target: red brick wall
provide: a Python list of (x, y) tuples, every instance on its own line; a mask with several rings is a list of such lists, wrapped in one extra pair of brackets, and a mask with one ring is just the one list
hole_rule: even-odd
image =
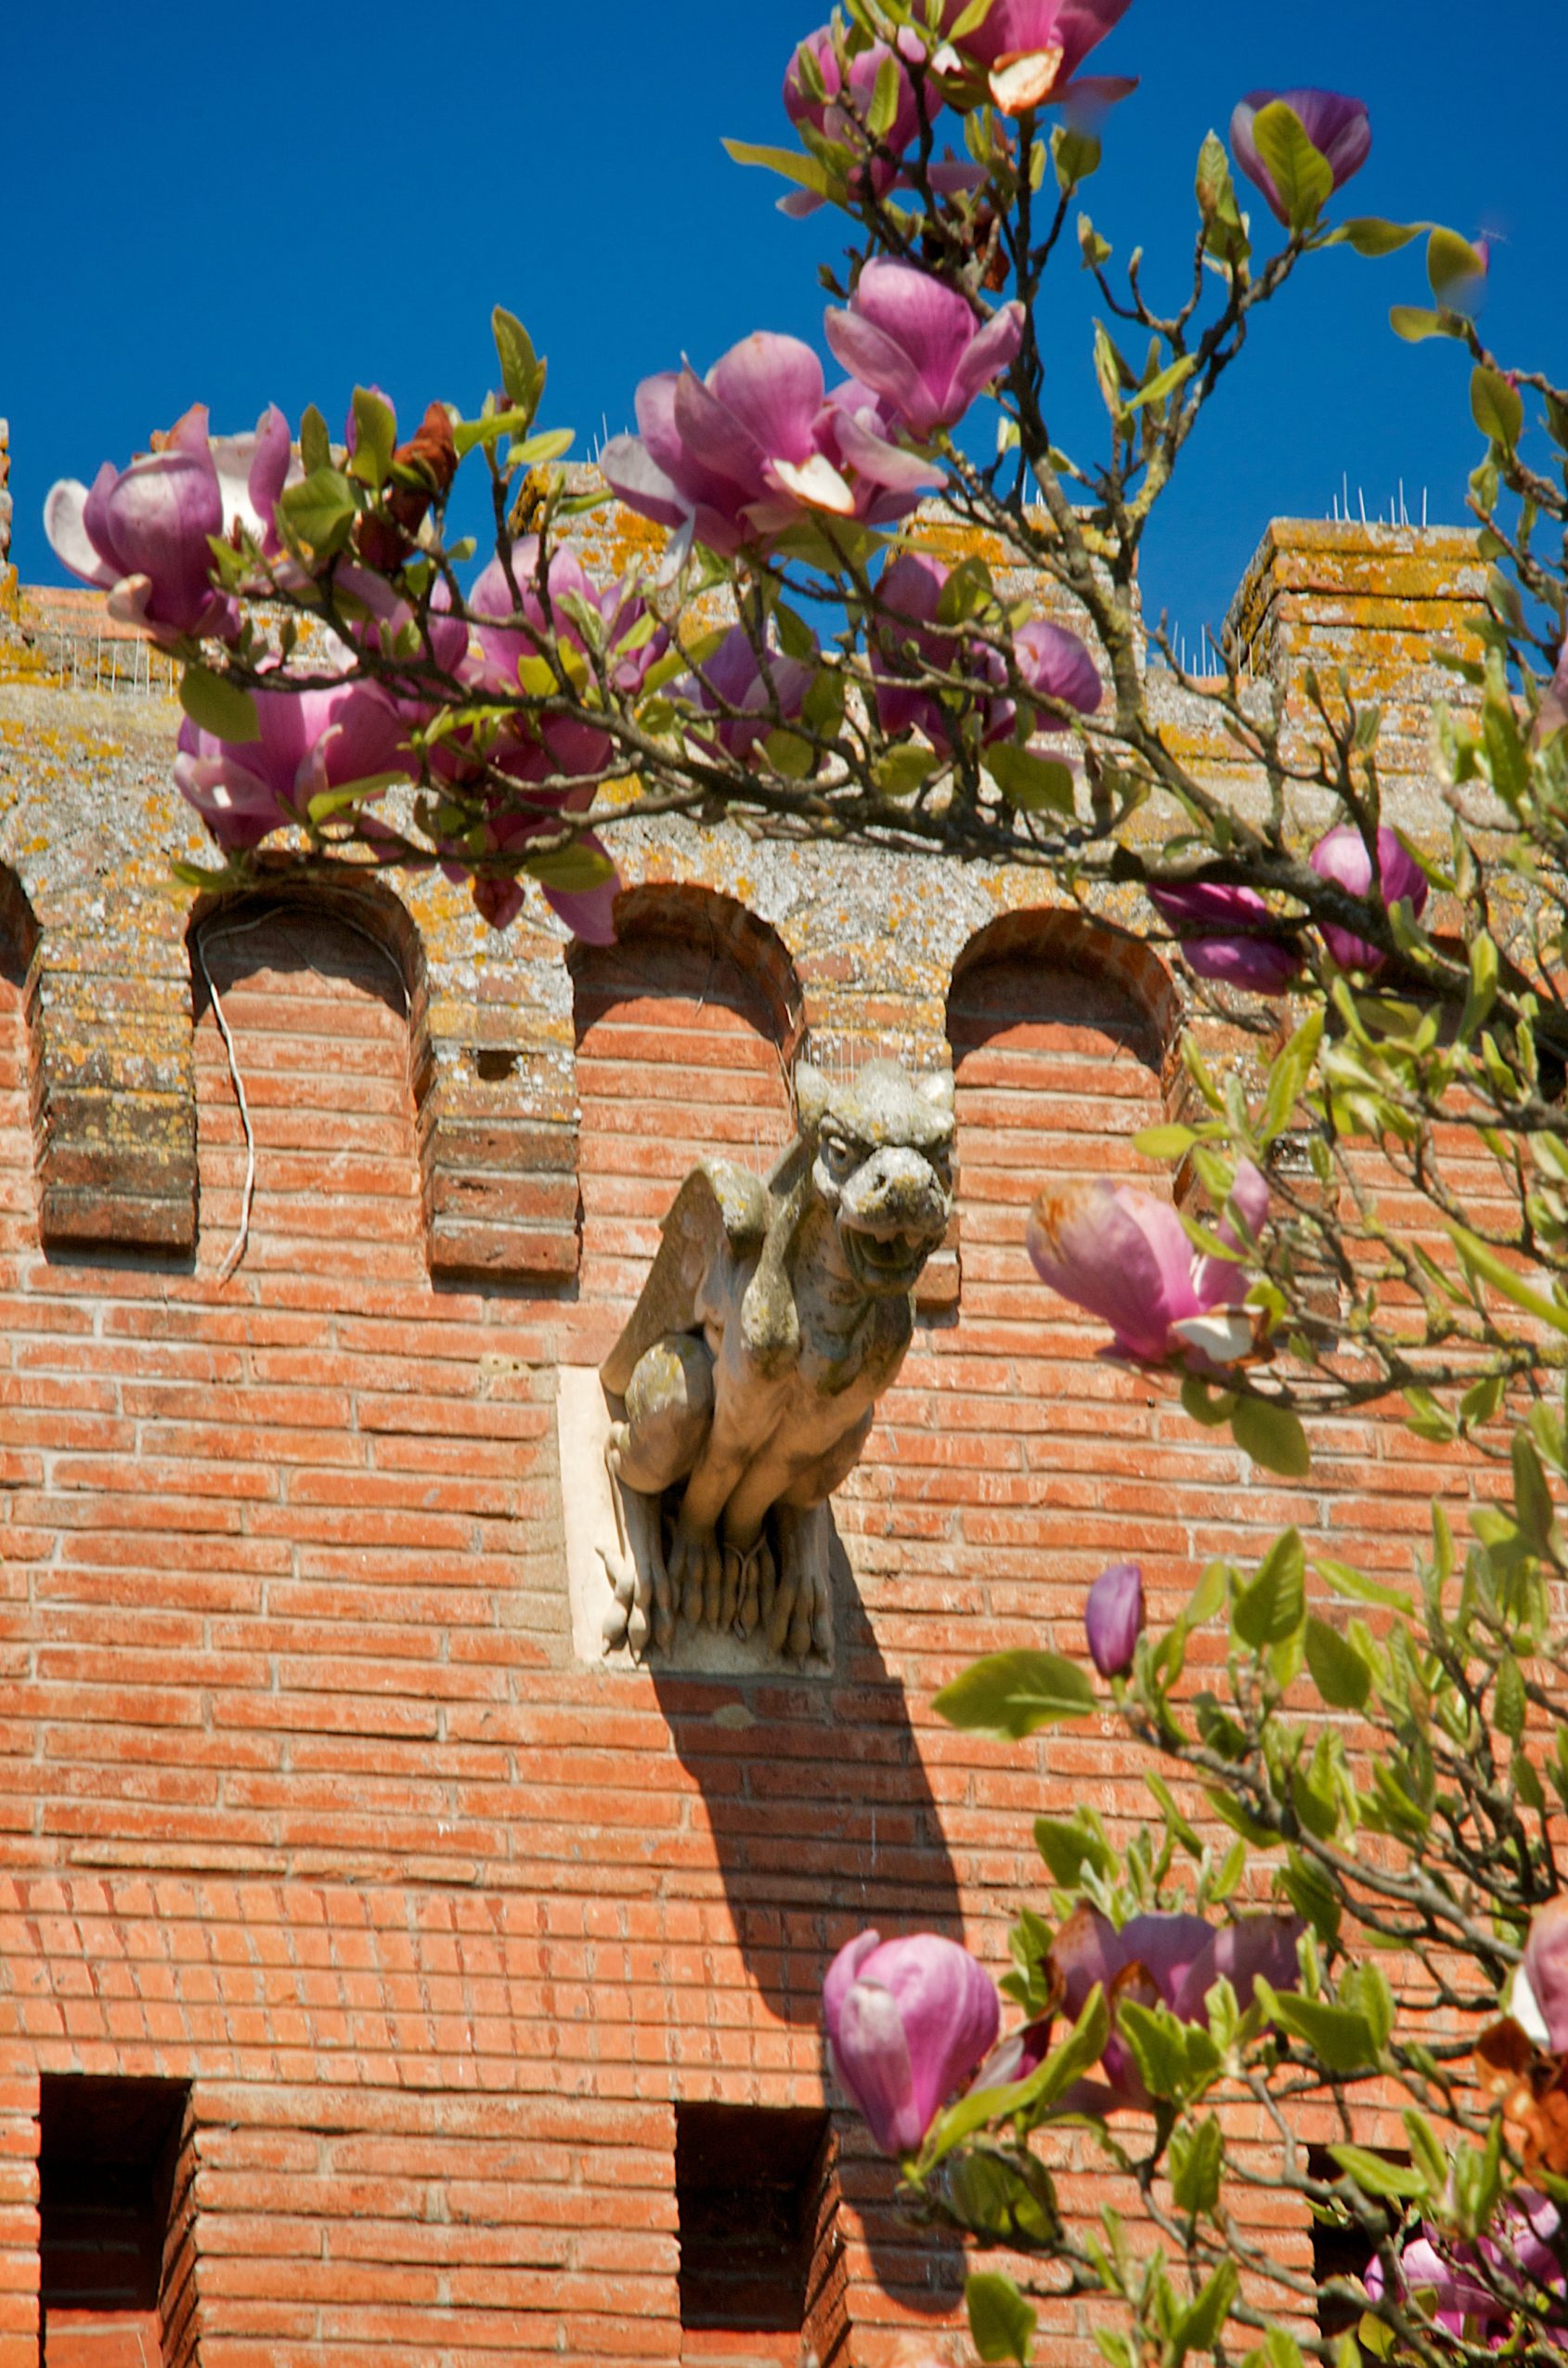
[[(1110, 1556), (1140, 1555), (1161, 1619), (1214, 1551), (1246, 1553), (1286, 1518), (1397, 1562), (1421, 1510), (1371, 1424), (1338, 1425), (1304, 1494), (1263, 1480), (1142, 1376), (1095, 1358), (1095, 1334), (1032, 1280), (1020, 1248), (1022, 1210), (1044, 1173), (1137, 1170), (1128, 1138), (1162, 1111), (1169, 1002), (1123, 959), (1100, 979), (1084, 941), (1012, 927), (954, 985), (963, 1229), (961, 1306), (925, 1323), (836, 1518), (860, 1583), (831, 1677), (726, 1683), (576, 1665), (564, 1597), (553, 1434), (553, 1370), (603, 1354), (636, 1286), (670, 1186), (702, 1150), (764, 1162), (785, 1133), (789, 981), (727, 922), (705, 946), (687, 930), (576, 963), (583, 1254), (579, 1282), (473, 1291), (428, 1282), (400, 976), (365, 938), (293, 915), (206, 943), (256, 1131), (256, 1190), (244, 1259), (220, 1282), (238, 1221), (244, 1151), (224, 1046), (199, 980), (196, 1040), (201, 1230), (194, 1265), (122, 1254), (45, 1257), (38, 1245), (19, 988), (0, 980), (0, 1580), (6, 1685), (0, 1756), (0, 2368), (35, 2360), (37, 2074), (158, 2074), (193, 2083), (191, 2281), (205, 2368), (287, 2368), (323, 2361), (679, 2360), (673, 2104), (816, 2104), (823, 2094), (815, 2005), (825, 1955), (864, 1923), (959, 1929), (999, 1969), (1007, 1917), (1042, 1888), (1030, 1819), (1090, 1798), (1119, 1826), (1142, 1812), (1141, 1782), (1107, 1730), (1005, 1749), (954, 1737), (930, 1716), (930, 1694), (978, 1651), (1027, 1642), (1077, 1648), (1084, 1586)], [(946, 2322), (954, 2259), (892, 2221), (889, 2174), (846, 2120), (833, 2341), (875, 2368), (901, 2327)]]

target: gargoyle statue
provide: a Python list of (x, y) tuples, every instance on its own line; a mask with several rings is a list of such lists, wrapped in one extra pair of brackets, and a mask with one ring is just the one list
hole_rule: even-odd
[[(772, 1651), (797, 1658), (831, 1649), (827, 1498), (856, 1464), (874, 1420), (875, 1400), (897, 1375), (914, 1333), (914, 1286), (951, 1218), (954, 1083), (950, 1073), (912, 1078), (894, 1063), (876, 1061), (837, 1088), (804, 1063), (796, 1072), (797, 1137), (765, 1181), (733, 1164), (706, 1160), (689, 1174), (662, 1226), (662, 1243), (633, 1314), (600, 1374), (608, 1397), (625, 1401), (605, 1449), (621, 1541), (617, 1560), (603, 1557), (616, 1599), (603, 1622), (606, 1646), (670, 1648), (678, 1620), (746, 1636), (760, 1629)], [(667, 1519), (664, 1494), (684, 1485)]]

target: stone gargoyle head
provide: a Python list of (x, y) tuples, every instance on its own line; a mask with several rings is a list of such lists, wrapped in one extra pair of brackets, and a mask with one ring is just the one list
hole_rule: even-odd
[(873, 1297), (909, 1293), (947, 1231), (952, 1211), (954, 1086), (951, 1072), (913, 1077), (892, 1061), (869, 1062), (850, 1082), (835, 1086), (808, 1063), (796, 1068), (795, 1086), (802, 1169), (809, 1160), (810, 1190), (834, 1217), (844, 1259), (857, 1285)]

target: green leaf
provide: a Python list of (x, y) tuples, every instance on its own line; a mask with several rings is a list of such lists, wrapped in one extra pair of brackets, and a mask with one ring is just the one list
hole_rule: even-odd
[(1450, 1221), (1447, 1229), (1467, 1271), (1479, 1280), (1486, 1282), (1502, 1295), (1561, 1334), (1568, 1337), (1568, 1310), (1533, 1287), (1509, 1267), (1499, 1255), (1463, 1227)]
[(1082, 127), (1068, 124), (1058, 127), (1051, 137), (1051, 152), (1059, 187), (1065, 194), (1091, 176), (1099, 168), (1102, 153), (1101, 142), (1094, 134)]
[(1184, 2038), (1184, 2027), (1167, 2006), (1149, 2008), (1130, 1997), (1121, 1999), (1117, 2015), (1117, 2033), (1132, 2053), (1140, 2076), (1153, 2098), (1177, 2100), (1185, 2093), (1188, 2079), (1187, 2055)]
[(1152, 1771), (1146, 1769), (1143, 1774), (1146, 1786), (1160, 1808), (1165, 1819), (1168, 1831), (1173, 1835), (1195, 1859), (1201, 1858), (1203, 1846), (1196, 1831), (1183, 1814), (1165, 1782)]
[(1078, 218), (1077, 230), (1084, 269), (1095, 268), (1104, 265), (1111, 256), (1114, 248), (1095, 229), (1089, 215), (1081, 213)]
[(1502, 374), (1482, 364), (1473, 370), (1471, 384), (1471, 401), (1472, 415), (1482, 433), (1510, 449), (1516, 445), (1524, 424), (1523, 402), (1517, 390)]
[(1345, 2075), (1375, 2067), (1379, 2052), (1375, 2032), (1366, 2014), (1353, 2009), (1292, 1993), (1274, 1994), (1266, 1983), (1257, 1984), (1268, 2020), (1306, 2044), (1328, 2071)]
[(1249, 1398), (1238, 1399), (1230, 1421), (1237, 1445), (1262, 1467), (1290, 1478), (1304, 1477), (1311, 1470), (1311, 1453), (1301, 1421), (1289, 1409)]
[(242, 745), (257, 741), (261, 733), (253, 695), (203, 666), (190, 664), (184, 669), (179, 694), (182, 709), (198, 727), (228, 743)]
[(981, 1659), (937, 1694), (933, 1705), (939, 1715), (961, 1731), (981, 1732), (1014, 1740), (1021, 1740), (1044, 1724), (1093, 1714), (1098, 1705), (1095, 1687), (1081, 1667), (1058, 1655), (1024, 1647)]
[(1185, 2123), (1172, 2135), (1169, 2156), (1173, 2195), (1178, 2208), (1195, 2217), (1212, 2212), (1218, 2201), (1225, 2157), (1224, 2135), (1218, 2118), (1212, 2114), (1198, 2124)]
[(317, 468), (283, 492), (279, 506), (289, 529), (320, 559), (330, 555), (345, 542), (357, 513), (347, 476), (334, 467)]
[(388, 771), (317, 793), (310, 799), (306, 809), (311, 824), (319, 825), (340, 812), (363, 803), (379, 795), (387, 787), (408, 779), (407, 771)]
[(1076, 816), (1076, 778), (1070, 767), (1060, 760), (1044, 758), (1004, 740), (984, 751), (985, 767), (1010, 802), (1023, 812), (1051, 811), (1071, 820)]
[(1279, 1847), (1281, 1837), (1251, 1816), (1231, 1794), (1216, 1785), (1204, 1787), (1205, 1796), (1215, 1815), (1245, 1841), (1256, 1850), (1266, 1850)]
[(1026, 2368), (1038, 2314), (1011, 2279), (993, 2271), (971, 2274), (965, 2282), (965, 2297), (971, 2337), (982, 2362), (1012, 2361)]
[(1327, 2150), (1340, 2169), (1351, 2178), (1365, 2195), (1414, 2202), (1426, 2192), (1426, 2175), (1414, 2166), (1392, 2162), (1364, 2147), (1349, 2143), (1335, 2143)]
[(356, 449), (347, 465), (349, 475), (376, 491), (384, 484), (390, 472), (396, 436), (395, 414), (384, 399), (372, 390), (356, 386), (351, 402), (356, 432)]
[(971, 33), (983, 26), (991, 13), (994, 0), (968, 0), (968, 5), (965, 7), (953, 23), (945, 29), (945, 39), (954, 45), (961, 43)]
[(982, 2128), (1024, 2114), (1035, 2119), (1042, 2117), (1086, 2070), (1098, 2062), (1109, 2036), (1111, 2022), (1102, 1984), (1094, 1985), (1082, 2014), (1066, 2039), (1025, 2079), (992, 2088), (970, 2090), (939, 2116), (927, 2135), (920, 2159), (925, 2169), (934, 2168), (956, 2147)]
[(1519, 1745), (1524, 1733), (1528, 1706), (1523, 1678), (1517, 1660), (1511, 1653), (1506, 1653), (1498, 1664), (1494, 1692), (1493, 1715), (1497, 1727), (1512, 1744)]
[(1392, 2036), (1397, 2015), (1396, 2002), (1386, 1973), (1374, 1958), (1368, 1958), (1347, 1968), (1340, 1985), (1340, 2003), (1365, 2013), (1380, 2050), (1387, 2047)]
[(818, 196), (826, 197), (832, 193), (832, 183), (826, 169), (817, 159), (789, 150), (727, 139), (721, 142), (732, 161), (745, 165), (752, 165), (772, 170)]
[(1200, 1375), (1188, 1373), (1182, 1378), (1180, 1395), (1182, 1407), (1190, 1418), (1206, 1427), (1218, 1428), (1229, 1424), (1238, 1402), (1234, 1392), (1215, 1388)]
[(1203, 229), (1203, 247), (1220, 265), (1237, 267), (1247, 260), (1252, 249), (1238, 207), (1227, 153), (1216, 132), (1210, 130), (1201, 146), (1196, 177), (1196, 194)]
[(1405, 2108), (1401, 2116), (1409, 2140), (1413, 2164), (1422, 2174), (1427, 2191), (1440, 2195), (1447, 2183), (1447, 2168), (1445, 2158), (1433, 2130), (1424, 2115), (1413, 2108)]
[(947, 2203), (962, 2227), (993, 2243), (1020, 2244), (1026, 2249), (1045, 2248), (1060, 2228), (1054, 2186), (1043, 2163), (980, 2142), (949, 2163), (946, 2174)]
[(1227, 2258), (1221, 2261), (1194, 2301), (1180, 2313), (1171, 2330), (1168, 2351), (1178, 2362), (1187, 2351), (1212, 2351), (1239, 2293), (1239, 2274), (1235, 2262)]
[[(460, 422), (453, 429), (454, 448), (460, 460), (477, 448), (498, 442), (503, 436), (515, 436), (527, 427), (529, 414), (521, 408), (494, 411), (474, 421)], [(568, 445), (572, 439), (570, 431), (554, 431), (548, 440), (556, 440), (564, 432)]]
[(1266, 1145), (1291, 1126), (1299, 1102), (1318, 1055), (1325, 1023), (1325, 1012), (1318, 1008), (1298, 1028), (1272, 1064), (1259, 1129), (1260, 1139)]
[(1406, 226), (1378, 217), (1356, 217), (1338, 227), (1325, 241), (1326, 245), (1347, 243), (1360, 255), (1377, 258), (1400, 251), (1419, 235), (1420, 226)]
[(1233, 1627), (1240, 1639), (1256, 1650), (1285, 1641), (1298, 1631), (1305, 1615), (1304, 1552), (1299, 1532), (1291, 1527), (1273, 1544), (1254, 1581), (1238, 1594), (1232, 1614)]
[(307, 475), (319, 469), (330, 468), (332, 460), (330, 435), (323, 416), (316, 405), (308, 405), (302, 416), (299, 439), (303, 469)]
[(888, 748), (876, 761), (873, 768), (873, 778), (883, 796), (901, 800), (913, 796), (940, 767), (942, 761), (935, 751), (921, 745), (914, 743)]
[(1395, 334), (1406, 342), (1419, 343), (1434, 336), (1456, 334), (1455, 330), (1441, 313), (1424, 308), (1406, 306), (1394, 306), (1390, 312), (1390, 325)]
[(780, 602), (774, 606), (773, 617), (781, 649), (785, 657), (808, 664), (817, 662), (820, 654), (816, 638), (809, 625), (797, 611), (785, 603)]
[(877, 70), (870, 104), (865, 116), (865, 128), (874, 140), (883, 140), (893, 125), (898, 109), (901, 74), (895, 59), (889, 54), (881, 60)]
[(1463, 309), (1465, 294), (1475, 283), (1485, 280), (1486, 259), (1471, 242), (1453, 231), (1436, 224), (1430, 230), (1427, 252), (1427, 271), (1434, 301), (1445, 309)]
[(1538, 1555), (1548, 1553), (1556, 1512), (1537, 1451), (1528, 1433), (1521, 1430), (1514, 1435), (1510, 1448), (1516, 1522), (1529, 1550)]
[(1055, 1881), (1066, 1891), (1078, 1889), (1085, 1865), (1105, 1878), (1115, 1874), (1119, 1862), (1116, 1853), (1104, 1837), (1084, 1822), (1087, 1812), (1081, 1810), (1075, 1821), (1067, 1821), (1037, 1816), (1033, 1828), (1035, 1843)]
[(1189, 355), (1182, 357), (1143, 384), (1125, 405), (1130, 414), (1150, 404), (1162, 404), (1166, 397), (1185, 384), (1198, 367), (1198, 357)]
[(512, 447), (510, 458), (526, 467), (539, 465), (559, 458), (568, 450), (575, 440), (575, 431), (564, 428), (538, 432)]
[(1181, 1159), (1199, 1138), (1189, 1127), (1178, 1125), (1165, 1125), (1146, 1129), (1134, 1138), (1134, 1147), (1141, 1155), (1157, 1160)]
[(586, 893), (616, 876), (615, 864), (607, 854), (579, 840), (558, 850), (525, 860), (522, 867), (541, 884), (563, 892)]
[(504, 391), (513, 406), (523, 413), (525, 428), (533, 420), (541, 398), (547, 376), (547, 364), (538, 357), (524, 324), (503, 307), (497, 306), (492, 313), (492, 328)]
[(1324, 1702), (1330, 1708), (1361, 1711), (1370, 1693), (1372, 1672), (1355, 1646), (1335, 1627), (1313, 1614), (1307, 1616), (1304, 1644), (1306, 1663)]
[(1336, 1594), (1354, 1600), (1406, 1612), (1412, 1608), (1407, 1593), (1368, 1578), (1350, 1566), (1329, 1557), (1315, 1556), (1312, 1567)]
[(1311, 228), (1334, 191), (1332, 166), (1307, 137), (1300, 119), (1284, 100), (1275, 99), (1256, 112), (1251, 129), (1256, 149), (1275, 185), (1292, 230)]
[(1319, 1867), (1292, 1845), (1288, 1851), (1286, 1865), (1276, 1872), (1276, 1884), (1300, 1918), (1308, 1924), (1324, 1945), (1331, 1946), (1337, 1938), (1342, 1915), (1341, 1904)]

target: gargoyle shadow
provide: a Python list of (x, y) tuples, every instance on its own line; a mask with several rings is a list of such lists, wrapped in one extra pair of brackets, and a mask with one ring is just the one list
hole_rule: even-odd
[[(746, 1971), (772, 2016), (792, 2026), (821, 2029), (822, 1978), (842, 1943), (871, 1925), (886, 1935), (925, 1930), (963, 1937), (957, 1878), (910, 1722), (902, 1686), (887, 1668), (836, 1526), (829, 1544), (836, 1651), (831, 1673), (793, 1673), (785, 1664), (754, 1676), (697, 1676), (668, 1666), (654, 1652), (645, 1662), (678, 1755), (701, 1791), (732, 1921)], [(913, 2231), (895, 2213), (896, 2166), (876, 2157), (833, 2076), (823, 2036), (820, 2057), (825, 2093), (835, 2104), (844, 2143), (843, 2190), (862, 2223), (878, 2281), (908, 2306), (937, 2314), (952, 2310), (963, 2286), (962, 2247), (933, 2231)]]

